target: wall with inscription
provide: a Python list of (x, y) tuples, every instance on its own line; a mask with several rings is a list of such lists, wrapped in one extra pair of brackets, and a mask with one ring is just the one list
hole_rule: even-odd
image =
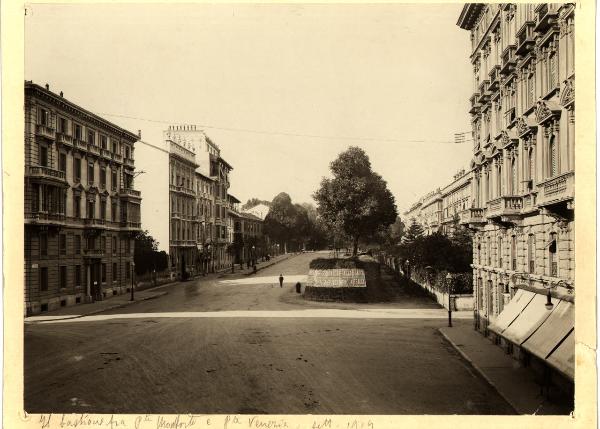
[(310, 269), (307, 280), (307, 286), (329, 288), (366, 288), (366, 281), (364, 269), (357, 269)]

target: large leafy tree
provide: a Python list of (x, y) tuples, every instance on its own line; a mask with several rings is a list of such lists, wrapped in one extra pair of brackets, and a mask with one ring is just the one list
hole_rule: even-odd
[(136, 274), (140, 275), (153, 270), (160, 271), (165, 270), (168, 266), (168, 256), (166, 252), (162, 251), (158, 251), (158, 243), (147, 230), (138, 232), (135, 237), (134, 258)]
[(313, 195), (318, 204), (318, 211), (322, 218), (333, 228), (338, 228), (352, 239), (353, 255), (357, 254), (359, 239), (369, 239), (396, 221), (397, 211), (394, 198), (381, 176), (372, 171), (370, 161), (365, 151), (357, 147), (351, 147), (342, 153), (329, 165), (334, 178), (323, 178), (320, 189)]
[(268, 206), (272, 203), (271, 202), (264, 200), (263, 200), (256, 198), (251, 198), (240, 208), (243, 210), (247, 210), (252, 208), (260, 204), (263, 204)]
[(283, 192), (275, 197), (271, 203), (269, 211), (264, 221), (264, 232), (273, 240), (283, 246), (287, 249), (287, 245), (295, 238), (295, 233), (294, 229), (297, 218), (296, 208), (292, 203), (291, 198), (287, 193)]

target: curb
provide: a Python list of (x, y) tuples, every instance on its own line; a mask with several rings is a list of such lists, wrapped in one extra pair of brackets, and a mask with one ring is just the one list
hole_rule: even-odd
[(252, 272), (246, 273), (243, 274), (246, 276), (252, 275), (254, 274), (261, 270), (272, 266), (298, 255), (290, 255), (286, 257), (273, 262), (266, 265), (260, 266), (262, 267), (257, 267), (257, 268), (256, 272), (250, 271)]
[(438, 328), (438, 330), (442, 335), (452, 346), (477, 372), (498, 394), (504, 399), (517, 414), (522, 415), (526, 415), (528, 414), (519, 411), (518, 409), (506, 395), (500, 391), (496, 385), (484, 372), (484, 371), (469, 358), (467, 354), (462, 351), (442, 330)]
[(30, 321), (24, 320), (25, 323), (42, 323), (52, 321), (64, 320), (75, 319), (89, 316), (98, 314), (103, 312), (125, 307), (141, 302), (148, 300), (157, 298), (165, 295), (169, 292), (162, 292), (151, 296), (132, 301), (128, 301), (124, 303), (114, 305), (106, 308), (94, 310), (94, 311), (85, 314), (75, 315), (67, 315), (63, 318), (57, 319), (59, 318), (54, 319), (34, 321)]

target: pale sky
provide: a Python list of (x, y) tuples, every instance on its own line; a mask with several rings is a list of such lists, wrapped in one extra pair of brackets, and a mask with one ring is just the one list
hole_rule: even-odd
[[(289, 192), (294, 202), (310, 202), (323, 176), (329, 176), (329, 163), (351, 144), (363, 147), (369, 155), (374, 170), (383, 176), (396, 199), (400, 214), (425, 193), (449, 183), (454, 173), (469, 164), (472, 144), (413, 143), (409, 140), (452, 141), (455, 132), (469, 131), (468, 99), (471, 94), (471, 77), (469, 33), (455, 26), (463, 3), (443, 5), (304, 5), (298, 4), (222, 5), (31, 5), (26, 18), (26, 79), (42, 85), (48, 82), (51, 90), (135, 133), (141, 128), (143, 141), (158, 142), (169, 123), (198, 124), (220, 146), (223, 157), (233, 166), (230, 192), (243, 202), (252, 197), (270, 200), (279, 192)], [(254, 133), (210, 128), (206, 126), (295, 134), (373, 139), (357, 141)], [(142, 118), (127, 119), (107, 114)]]

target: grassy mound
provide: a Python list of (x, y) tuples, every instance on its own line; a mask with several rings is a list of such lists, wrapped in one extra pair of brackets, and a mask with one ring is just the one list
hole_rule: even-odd
[(312, 260), (309, 265), (309, 269), (342, 269), (363, 268), (361, 263), (357, 260), (353, 259), (346, 259), (340, 258), (336, 259), (332, 258), (318, 258)]

